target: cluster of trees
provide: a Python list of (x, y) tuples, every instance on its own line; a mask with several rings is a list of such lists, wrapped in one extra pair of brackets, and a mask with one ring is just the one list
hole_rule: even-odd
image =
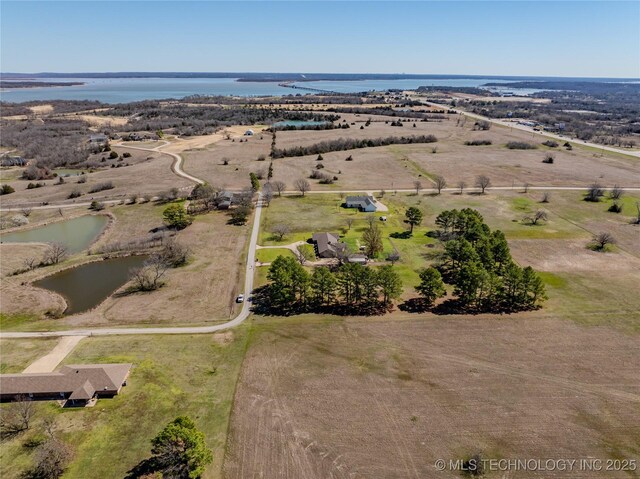
[(294, 157), (299, 156), (323, 154), (329, 152), (390, 145), (395, 144), (430, 143), (436, 142), (437, 138), (433, 135), (420, 135), (418, 136), (408, 136), (396, 137), (392, 136), (384, 138), (380, 137), (371, 139), (342, 138), (320, 142), (306, 146), (298, 146), (284, 149), (274, 148), (271, 154), (273, 158)]
[(482, 216), (475, 210), (467, 208), (460, 210), (446, 210), (435, 219), (439, 229), (436, 234), (444, 243), (444, 253), (439, 269), (446, 282), (453, 285), (457, 304), (463, 308), (478, 311), (506, 311), (511, 312), (538, 308), (546, 298), (544, 283), (531, 267), (520, 268), (513, 260), (504, 234), (500, 230), (493, 231), (485, 224)]
[(295, 258), (279, 256), (271, 264), (268, 274), (269, 283), (266, 294), (271, 311), (283, 314), (295, 312), (320, 310), (347, 311), (358, 314), (370, 314), (388, 309), (394, 299), (398, 298), (402, 292), (402, 281), (393, 266), (389, 265), (373, 268), (354, 263), (345, 263), (333, 270), (324, 266), (316, 267), (311, 275)]
[[(39, 120), (30, 120), (22, 122), (3, 120), (0, 124), (2, 131), (0, 139), (0, 146), (20, 150), (25, 158), (35, 159), (35, 166), (41, 168), (50, 168), (77, 165), (87, 160), (90, 153), (87, 140), (91, 132), (88, 123), (80, 120), (58, 119), (48, 119), (43, 122)], [(26, 179), (44, 179), (41, 177), (32, 177)]]

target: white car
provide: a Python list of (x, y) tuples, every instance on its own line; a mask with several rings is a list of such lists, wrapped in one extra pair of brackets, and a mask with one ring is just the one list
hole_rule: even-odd
[(244, 301), (244, 296), (245, 295), (242, 294), (238, 295), (236, 299), (236, 303), (243, 303)]

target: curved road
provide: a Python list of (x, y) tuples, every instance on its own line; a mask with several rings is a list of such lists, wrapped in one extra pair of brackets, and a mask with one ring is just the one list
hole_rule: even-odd
[[(210, 333), (234, 327), (246, 320), (250, 313), (250, 294), (253, 288), (255, 257), (262, 208), (261, 197), (259, 192), (252, 228), (247, 256), (244, 286), (245, 301), (239, 314), (233, 319), (227, 322), (209, 326), (191, 327), (162, 327), (140, 328), (93, 328), (57, 331), (35, 332), (0, 332), (0, 339), (17, 338), (80, 336), (134, 335), (147, 334), (195, 334)], [(161, 152), (171, 155), (175, 160), (172, 166), (172, 171), (178, 175), (200, 184), (204, 183), (204, 181), (186, 173), (182, 169), (183, 159), (177, 154), (166, 152)], [(155, 149), (135, 148), (143, 150), (156, 151), (164, 144)]]

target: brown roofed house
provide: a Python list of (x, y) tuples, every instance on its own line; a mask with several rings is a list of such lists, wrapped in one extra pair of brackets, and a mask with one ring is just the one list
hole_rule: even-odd
[(346, 247), (345, 243), (340, 242), (338, 234), (323, 232), (325, 233), (314, 233), (312, 239), (313, 243), (315, 244), (317, 256), (321, 258), (336, 258)]
[(0, 402), (13, 401), (18, 396), (23, 396), (36, 400), (67, 400), (68, 405), (85, 405), (95, 398), (104, 397), (112, 397), (118, 394), (126, 383), (132, 364), (94, 364), (90, 365), (69, 365), (62, 367), (58, 372), (44, 373), (0, 374)]

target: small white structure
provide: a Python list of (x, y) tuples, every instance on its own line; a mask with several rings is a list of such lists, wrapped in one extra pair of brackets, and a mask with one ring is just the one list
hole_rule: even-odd
[(254, 131), (250, 129), (246, 131), (245, 130), (244, 136), (252, 136), (254, 135)]

